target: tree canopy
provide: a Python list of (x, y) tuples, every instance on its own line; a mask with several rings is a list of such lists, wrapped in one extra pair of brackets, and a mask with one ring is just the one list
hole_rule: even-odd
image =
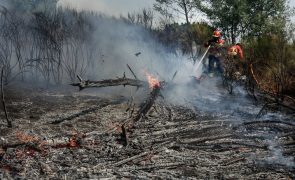
[(287, 5), (287, 0), (234, 0), (236, 1), (228, 0), (194, 0), (195, 4), (198, 9), (202, 12), (206, 14), (211, 21), (213, 26), (217, 27), (223, 30), (226, 37), (231, 39), (232, 43), (235, 43), (237, 37), (242, 35), (243, 36), (258, 36), (262, 34), (283, 31), (284, 29), (287, 18), (290, 13), (290, 9)]

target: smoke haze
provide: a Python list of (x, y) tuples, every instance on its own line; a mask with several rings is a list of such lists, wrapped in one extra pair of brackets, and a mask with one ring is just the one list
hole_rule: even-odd
[(152, 8), (152, 6), (155, 1), (153, 0), (60, 0), (58, 4), (64, 7), (70, 7), (75, 8), (81, 10), (89, 10), (97, 12), (100, 12), (111, 16), (115, 16), (117, 17), (121, 15), (127, 15), (128, 12), (132, 13), (133, 12), (137, 12), (143, 9), (144, 8)]

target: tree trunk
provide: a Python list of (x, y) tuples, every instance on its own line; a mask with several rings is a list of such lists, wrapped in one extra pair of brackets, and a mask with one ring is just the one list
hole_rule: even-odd
[(187, 0), (182, 0), (183, 7), (185, 12), (186, 22), (187, 26), (188, 25), (190, 24), (188, 16), (187, 3), (185, 1)]
[(3, 81), (4, 67), (2, 67), (1, 74), (1, 90), (2, 102), (4, 113), (5, 113), (5, 117), (7, 121), (7, 125), (10, 129), (12, 126), (12, 124), (8, 116), (7, 110), (5, 102), (5, 97), (4, 92)]

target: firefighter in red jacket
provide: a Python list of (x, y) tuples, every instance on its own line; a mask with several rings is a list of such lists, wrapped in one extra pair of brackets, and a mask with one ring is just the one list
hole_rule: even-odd
[(228, 55), (232, 56), (236, 58), (236, 57), (240, 57), (239, 58), (242, 62), (244, 59), (244, 57), (242, 47), (240, 43), (236, 43), (238, 44), (231, 46), (228, 50)]
[(232, 46), (228, 48), (228, 52), (229, 58), (233, 58), (233, 64), (234, 62), (237, 70), (236, 74), (237, 73), (241, 75), (244, 74), (245, 74), (247, 67), (246, 69), (246, 64), (244, 60), (244, 56), (242, 48), (242, 45), (240, 43), (236, 43), (238, 44)]
[(214, 69), (214, 65), (216, 62), (217, 70), (220, 74), (222, 74), (224, 72), (221, 61), (221, 57), (223, 53), (224, 45), (224, 40), (221, 39), (221, 32), (217, 30), (213, 32), (213, 38), (209, 40), (209, 41), (205, 43), (205, 47), (209, 47), (210, 46), (208, 59), (209, 59), (208, 71), (209, 75), (213, 75)]

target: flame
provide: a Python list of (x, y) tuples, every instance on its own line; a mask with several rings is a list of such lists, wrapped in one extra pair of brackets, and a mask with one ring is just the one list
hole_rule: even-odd
[(161, 87), (160, 86), (160, 81), (159, 80), (155, 78), (151, 75), (148, 73), (146, 73), (148, 82), (149, 83), (149, 87), (152, 89)]

